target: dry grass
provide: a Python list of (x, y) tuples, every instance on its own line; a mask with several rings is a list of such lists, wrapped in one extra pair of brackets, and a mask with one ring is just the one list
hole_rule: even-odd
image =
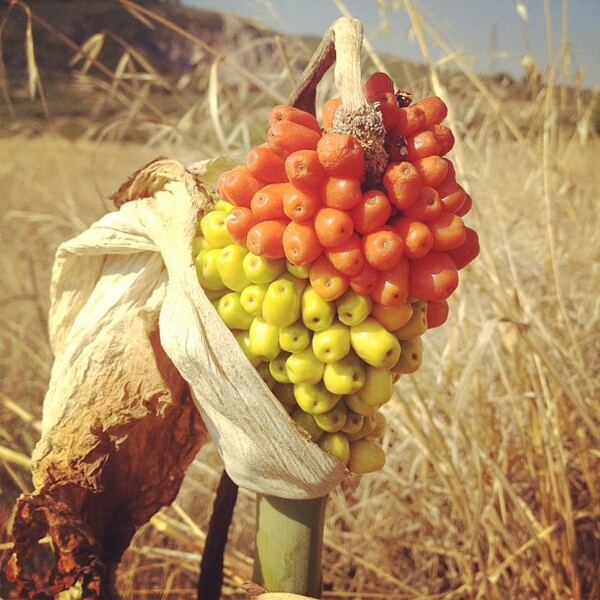
[[(600, 531), (600, 421), (599, 417), (600, 381), (600, 214), (598, 208), (600, 140), (585, 135), (584, 120), (592, 111), (588, 105), (577, 104), (578, 130), (562, 120), (560, 90), (544, 85), (530, 101), (502, 100), (468, 69), (460, 71), (472, 83), (458, 94), (447, 93), (453, 82), (440, 76), (439, 66), (430, 63), (430, 80), (413, 82), (417, 95), (431, 86), (448, 101), (459, 141), (453, 157), (476, 203), (468, 222), (480, 232), (482, 255), (464, 274), (447, 325), (426, 335), (426, 361), (420, 372), (399, 381), (397, 397), (385, 408), (389, 424), (384, 440), (389, 462), (381, 473), (349, 479), (331, 494), (325, 537), (325, 598), (515, 599), (591, 599), (599, 597)], [(206, 107), (203, 138), (192, 143), (174, 132), (172, 120), (155, 126), (153, 139), (164, 145), (127, 146), (89, 141), (68, 142), (51, 136), (5, 139), (0, 142), (0, 188), (2, 196), (2, 251), (0, 433), (1, 523), (5, 523), (15, 492), (30, 489), (26, 462), (39, 433), (37, 421), (52, 359), (46, 338), (47, 289), (54, 248), (109, 210), (105, 199), (132, 170), (161, 151), (185, 162), (228, 150), (240, 153), (260, 136), (270, 99), (250, 85), (243, 69), (236, 71), (246, 111), (239, 119), (240, 97), (229, 92), (215, 67), (209, 88), (193, 111), (176, 122), (198, 127), (199, 106)], [(120, 570), (118, 584), (124, 598), (194, 598), (199, 559), (221, 465), (213, 447), (206, 447), (192, 465), (177, 500), (138, 532)], [(253, 542), (253, 496), (243, 492), (238, 502), (228, 545), (224, 598), (244, 598), (239, 583), (250, 577)], [(427, 56), (428, 44), (441, 42), (414, 14), (413, 22)], [(143, 111), (134, 115), (126, 104), (121, 115), (144, 127)], [(515, 126), (514, 116), (526, 111), (528, 128)], [(289, 84), (288, 72), (282, 66), (279, 76)], [(319, 94), (329, 94), (329, 79)], [(2, 541), (10, 539), (3, 524)]]

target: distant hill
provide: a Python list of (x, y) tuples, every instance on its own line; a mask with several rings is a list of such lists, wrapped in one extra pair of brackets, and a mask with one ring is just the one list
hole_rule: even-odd
[[(0, 12), (0, 22), (5, 22), (1, 39), (0, 86), (5, 80), (0, 98), (0, 132), (5, 126), (27, 119), (44, 124), (40, 119), (48, 113), (54, 117), (86, 119), (92, 110), (102, 81), (107, 91), (114, 71), (120, 69), (126, 81), (130, 66), (139, 74), (155, 77), (161, 81), (150, 93), (164, 96), (159, 102), (169, 111), (177, 102), (177, 96), (192, 91), (197, 95), (208, 79), (208, 71), (217, 54), (224, 56), (235, 55), (236, 65), (264, 79), (285, 98), (290, 82), (276, 73), (282, 71), (281, 60), (275, 65), (273, 57), (281, 57), (283, 45), (290, 62), (287, 66), (298, 76), (320, 41), (315, 37), (290, 38), (239, 15), (185, 6), (176, 1), (138, 0), (139, 5), (154, 12), (153, 18), (128, 10), (117, 0), (26, 0), (33, 16), (32, 23), (33, 45), (28, 47), (26, 41), (27, 20), (24, 11), (15, 6), (11, 8), (4, 2)], [(409, 87), (417, 83), (421, 90), (427, 90), (427, 68), (422, 64), (385, 57), (386, 66), (400, 87)], [(530, 92), (524, 83), (515, 81), (506, 74), (484, 79), (498, 98), (527, 102)], [(28, 55), (32, 48), (43, 89), (45, 103), (29, 100), (29, 84)], [(93, 66), (83, 70), (93, 76), (95, 87), (81, 74), (84, 61), (81, 55), (74, 68), (77, 49), (88, 42), (88, 51), (96, 52), (103, 67)], [(448, 71), (441, 74), (450, 93), (462, 96), (472, 85), (462, 74)], [(165, 23), (170, 23), (182, 30), (174, 31)], [(190, 36), (200, 40), (201, 44), (190, 42)], [(230, 72), (231, 82), (235, 86), (235, 73)], [(1, 70), (3, 61), (5, 78)]]
[[(94, 34), (109, 32), (102, 49), (102, 62), (114, 71), (124, 51), (123, 42), (130, 45), (151, 63), (156, 69), (174, 80), (194, 67), (197, 61), (193, 43), (144, 17), (143, 13), (136, 14), (128, 11), (116, 0), (27, 0), (33, 14), (33, 38), (37, 64), (42, 78), (52, 78), (68, 75), (73, 71), (69, 63), (74, 54), (65, 43), (65, 37), (80, 46)], [(193, 8), (176, 3), (151, 0), (138, 3), (144, 7), (149, 8), (161, 18), (172, 23), (211, 46), (224, 52), (255, 39), (276, 34), (257, 23), (237, 15)], [(14, 83), (27, 77), (25, 42), (26, 17), (22, 10), (13, 7), (3, 34), (4, 61), (8, 79)], [(1, 19), (10, 11), (4, 7), (0, 12)]]
[[(215, 54), (229, 55), (243, 48), (234, 58), (238, 66), (257, 75), (270, 68), (269, 61), (277, 50), (274, 45), (276, 33), (249, 19), (237, 15), (188, 7), (176, 2), (148, 0), (137, 3), (155, 13), (149, 16), (140, 11), (129, 11), (118, 0), (28, 0), (27, 4), (31, 7), (33, 44), (28, 47), (26, 41), (27, 19), (24, 11), (17, 7), (9, 8), (4, 3), (0, 9), (0, 22), (6, 19), (1, 41), (6, 84), (0, 99), (0, 132), (6, 125), (20, 129), (23, 120), (36, 129), (46, 126), (48, 113), (55, 119), (85, 118), (90, 114), (104, 82), (104, 92), (109, 88), (114, 71), (121, 69), (122, 80), (139, 86), (146, 74), (160, 81), (149, 93), (161, 96), (157, 101), (168, 111), (176, 109), (177, 102), (189, 91), (198, 92), (206, 80), (208, 69), (215, 59)], [(30, 100), (28, 56), (32, 49), (43, 90), (44, 102)], [(85, 43), (101, 64), (85, 67), (85, 61), (78, 51)], [(310, 50), (294, 54), (304, 58), (294, 61), (299, 72), (310, 56)], [(133, 80), (131, 69), (135, 70), (138, 78)], [(190, 38), (201, 40), (196, 45)], [(111, 108), (108, 102), (102, 110)], [(222, 76), (234, 76), (226, 72)]]

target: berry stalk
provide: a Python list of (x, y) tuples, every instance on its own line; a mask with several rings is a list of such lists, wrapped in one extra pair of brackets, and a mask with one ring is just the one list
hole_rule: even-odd
[(335, 112), (332, 131), (352, 135), (361, 145), (365, 152), (365, 171), (364, 184), (369, 187), (380, 182), (388, 163), (389, 158), (384, 146), (386, 134), (382, 113), (375, 108), (374, 104), (367, 101), (364, 94), (361, 73), (361, 52), (363, 37), (363, 27), (360, 21), (343, 17), (334, 23), (333, 27), (336, 49), (336, 61), (334, 69), (335, 84), (342, 104)]

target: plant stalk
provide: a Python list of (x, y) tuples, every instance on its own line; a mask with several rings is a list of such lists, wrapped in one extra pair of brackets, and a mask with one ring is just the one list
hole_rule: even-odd
[(288, 592), (319, 598), (322, 590), (322, 555), (324, 524), (327, 496), (308, 500), (295, 500), (263, 495), (258, 495), (256, 505), (256, 541), (253, 581), (270, 592)]

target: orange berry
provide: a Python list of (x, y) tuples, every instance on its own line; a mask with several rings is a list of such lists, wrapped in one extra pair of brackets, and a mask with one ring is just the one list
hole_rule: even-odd
[(430, 187), (423, 187), (419, 193), (417, 200), (408, 208), (401, 211), (404, 216), (426, 222), (436, 218), (443, 209), (438, 192), (434, 189)]
[(293, 152), (306, 149), (315, 151), (321, 135), (313, 129), (289, 120), (280, 120), (272, 124), (267, 133), (268, 145), (275, 153), (285, 159)]
[(413, 161), (413, 165), (419, 174), (421, 179), (421, 183), (425, 186), (436, 188), (443, 182), (447, 176), (449, 170), (448, 161), (436, 155), (431, 156)]
[(433, 250), (446, 251), (454, 249), (458, 247), (466, 241), (466, 228), (461, 217), (449, 212), (443, 211), (433, 220), (426, 223), (433, 235)]
[(313, 224), (310, 220), (299, 222), (293, 222), (288, 223), (283, 234), (282, 241), (286, 259), (293, 265), (306, 265), (317, 259), (322, 254), (322, 248), (315, 231)]
[(361, 234), (369, 233), (378, 229), (384, 225), (390, 217), (392, 212), (392, 208), (386, 193), (380, 190), (374, 189), (368, 191), (363, 194), (361, 200), (351, 211), (351, 216), (354, 223), (354, 229)]
[(442, 159), (447, 163), (448, 167), (448, 172), (445, 181), (456, 181), (456, 173), (455, 168), (453, 162), (449, 159), (447, 158)]
[(290, 187), (290, 183), (273, 183), (265, 186), (254, 195), (251, 201), (250, 208), (259, 221), (265, 220), (280, 219), (285, 218), (283, 203), (284, 192)]
[(361, 185), (359, 178), (349, 177), (345, 178), (329, 177), (325, 182), (323, 187), (322, 194), (323, 203), (329, 207), (347, 210), (351, 209), (359, 203), (362, 197)]
[(381, 271), (371, 294), (374, 301), (379, 304), (389, 307), (396, 307), (404, 304), (407, 300), (409, 293), (409, 281), (410, 267), (409, 260), (405, 257), (401, 257), (398, 263), (392, 268), (386, 271)]
[(438, 124), (431, 126), (431, 130), (440, 148), (439, 156), (443, 156), (449, 152), (453, 148), (455, 141), (454, 135), (449, 127)]
[(299, 150), (290, 154), (285, 161), (285, 167), (287, 178), (296, 187), (303, 190), (307, 188), (311, 189), (320, 188), (327, 177), (327, 173), (320, 162), (316, 150)]
[(318, 189), (307, 189), (303, 191), (290, 184), (283, 196), (283, 209), (286, 216), (294, 221), (301, 221), (313, 217), (322, 206), (320, 195)]
[(462, 217), (464, 216), (472, 209), (473, 203), (472, 197), (468, 194), (467, 193), (464, 203), (455, 212), (456, 215)]
[(394, 94), (390, 94), (391, 98), (387, 102), (381, 101), (377, 106), (377, 110), (381, 112), (384, 125), (386, 132), (391, 132), (395, 127), (398, 121), (400, 115), (398, 106), (396, 103), (396, 98)]
[(282, 121), (289, 121), (309, 128), (321, 135), (321, 128), (315, 116), (308, 112), (289, 105), (276, 105), (271, 111), (269, 118), (269, 124), (272, 126)]
[(419, 159), (435, 155), (440, 155), (442, 151), (442, 147), (432, 130), (423, 130), (406, 137), (407, 159), (412, 162)]
[(405, 108), (399, 108), (396, 123), (394, 129), (395, 131), (404, 137), (411, 135), (419, 131), (425, 127), (426, 117), (424, 111), (418, 107), (413, 105)]
[(428, 127), (441, 123), (446, 117), (448, 112), (447, 106), (442, 99), (436, 96), (429, 96), (414, 103), (412, 106), (421, 109), (425, 114), (425, 125)]
[(408, 209), (417, 199), (422, 188), (421, 178), (416, 168), (409, 161), (404, 161), (399, 163), (390, 163), (383, 175), (382, 182), (386, 191), (391, 204), (402, 210)]
[(328, 132), (321, 137), (317, 145), (317, 154), (320, 162), (328, 174), (337, 177), (355, 177), (360, 179), (364, 176), (365, 164), (365, 155), (363, 147), (352, 135), (333, 132)]
[(309, 276), (310, 284), (318, 295), (325, 300), (332, 301), (342, 296), (349, 287), (348, 277), (338, 271), (324, 255), (322, 255), (311, 264)]
[(375, 102), (380, 101), (380, 97), (388, 93), (394, 95), (394, 83), (390, 76), (382, 72), (373, 73), (363, 84), (363, 90), (366, 98), (371, 102)]
[(256, 178), (269, 183), (274, 183), (285, 182), (287, 179), (284, 160), (278, 155), (265, 143), (258, 146), (250, 150), (245, 158), (244, 164), (250, 173)]
[(324, 250), (325, 255), (336, 269), (345, 275), (350, 276), (358, 275), (362, 270), (365, 264), (365, 259), (362, 249), (362, 242), (358, 235), (353, 234), (349, 239), (341, 244)]
[(332, 98), (324, 103), (321, 110), (323, 126), (324, 130), (330, 130), (333, 125), (333, 121), (335, 113), (341, 104), (341, 98)]
[(248, 232), (254, 225), (258, 223), (258, 220), (249, 207), (234, 207), (227, 214), (225, 220), (228, 231), (233, 240), (238, 243), (245, 246)]
[(455, 181), (451, 180), (447, 180), (435, 189), (439, 195), (443, 210), (450, 212), (456, 213), (462, 206), (465, 203), (467, 195), (464, 189)]
[(352, 218), (349, 212), (339, 209), (327, 207), (322, 207), (317, 212), (315, 218), (315, 229), (320, 242), (325, 248), (334, 247), (344, 243), (352, 236), (354, 229)]
[(397, 230), (392, 227), (385, 227), (365, 235), (362, 240), (363, 244), (363, 250), (366, 261), (377, 270), (384, 271), (391, 269), (396, 265), (402, 256), (403, 252), (403, 242), (401, 237)]
[(411, 297), (429, 301), (444, 300), (452, 294), (458, 285), (458, 272), (452, 259), (447, 253), (433, 250), (422, 258), (412, 260), (410, 266), (409, 293)]
[(349, 282), (350, 286), (356, 293), (366, 295), (371, 294), (377, 282), (380, 272), (375, 269), (366, 262), (360, 272), (355, 275), (349, 277)]
[(285, 228), (290, 221), (281, 219), (279, 220), (270, 220), (262, 221), (251, 227), (247, 234), (246, 243), (248, 250), (256, 255), (275, 259), (284, 258), (285, 254), (283, 246), (282, 238)]
[(427, 225), (421, 221), (407, 217), (399, 217), (392, 222), (392, 226), (398, 231), (403, 241), (404, 251), (404, 255), (411, 259), (424, 257), (432, 248), (434, 241), (433, 234)]
[(434, 301), (427, 301), (427, 327), (430, 329), (438, 327), (445, 323), (449, 314), (449, 306), (447, 300)]
[(465, 267), (477, 257), (480, 251), (479, 240), (477, 232), (471, 228), (466, 227), (466, 238), (463, 244), (454, 249), (447, 251), (448, 254), (453, 260), (457, 269), (459, 270)]
[(243, 164), (235, 167), (220, 174), (217, 183), (217, 188), (220, 195), (223, 199), (237, 206), (241, 206), (250, 207), (250, 203), (253, 196), (265, 183), (253, 176)]
[(375, 303), (374, 302), (370, 314), (389, 331), (394, 331), (407, 323), (410, 319), (413, 313), (413, 308), (410, 302), (408, 300), (403, 303), (396, 306), (386, 306)]

